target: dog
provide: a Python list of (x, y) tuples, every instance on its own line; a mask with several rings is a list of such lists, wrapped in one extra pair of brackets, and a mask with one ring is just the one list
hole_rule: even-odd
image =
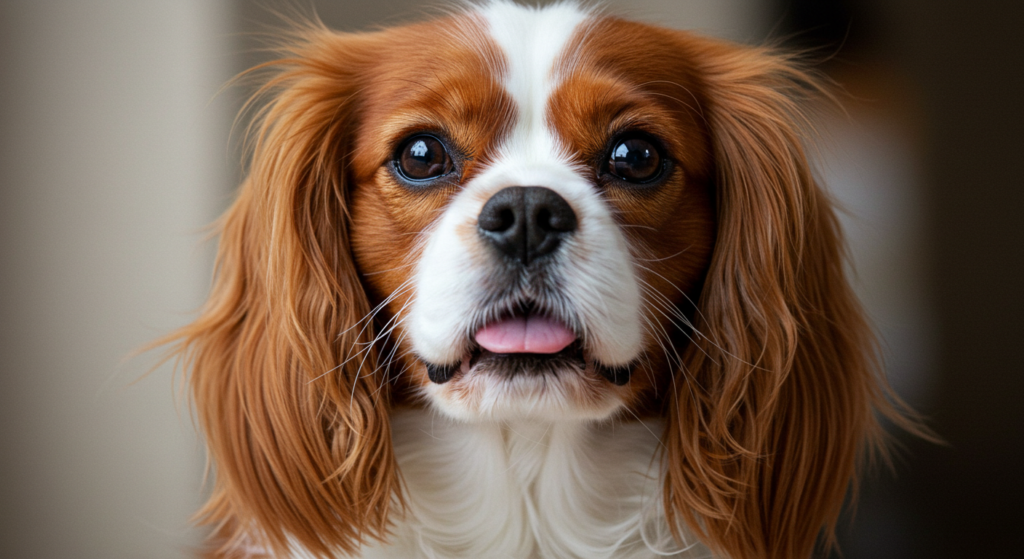
[(834, 543), (833, 529), (864, 456), (881, 445), (880, 417), (907, 421), (879, 371), (872, 334), (844, 276), (844, 244), (833, 206), (813, 176), (804, 148), (808, 101), (823, 93), (818, 80), (788, 55), (608, 16), (567, 2), (538, 9), (495, 0), (429, 21), (366, 33), (340, 34), (314, 24), (294, 34), (261, 94), (265, 102), (255, 116), (251, 167), (235, 201), (219, 223), (220, 243), (213, 291), (198, 320), (173, 335), (216, 478), (200, 518), (212, 527), (210, 557), (514, 558), (715, 557), (735, 559), (804, 558)]

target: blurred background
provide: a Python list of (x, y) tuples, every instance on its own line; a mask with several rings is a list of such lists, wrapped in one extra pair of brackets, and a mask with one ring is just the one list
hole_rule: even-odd
[[(202, 229), (225, 208), (241, 175), (242, 155), (231, 123), (248, 89), (223, 87), (233, 75), (265, 59), (258, 36), (276, 24), (275, 2), (184, 0), (0, 1), (0, 558), (187, 558), (203, 536), (188, 520), (202, 501), (203, 451), (170, 366), (154, 367), (156, 354), (126, 359), (133, 350), (189, 320), (208, 290), (213, 250)], [(868, 477), (857, 512), (840, 526), (844, 558), (1019, 558), (1024, 490), (1024, 378), (1020, 355), (1024, 301), (1024, 50), (1022, 4), (1008, 1), (868, 0), (634, 0), (605, 2), (611, 12), (753, 44), (770, 41), (805, 50), (836, 83), (848, 114), (825, 118), (815, 152), (819, 173), (841, 203), (857, 271), (854, 282), (882, 338), (889, 374), (898, 392), (925, 414), (947, 447), (903, 438), (894, 474), (882, 469)], [(330, 27), (350, 31), (399, 23), (431, 13), (422, 0), (329, 1), (295, 0), (287, 4), (318, 13)]]

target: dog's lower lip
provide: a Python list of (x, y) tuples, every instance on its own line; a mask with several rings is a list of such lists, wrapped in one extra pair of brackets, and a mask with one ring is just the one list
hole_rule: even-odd
[(579, 340), (575, 340), (560, 351), (553, 353), (502, 353), (490, 351), (477, 345), (467, 354), (462, 363), (462, 372), (467, 373), (480, 363), (488, 361), (504, 362), (513, 362), (519, 360), (526, 360), (550, 362), (558, 360), (569, 361), (578, 361), (581, 368), (585, 367), (586, 361), (582, 347)]
[[(590, 359), (586, 356), (578, 339), (574, 341), (557, 353), (544, 354), (538, 353), (500, 353), (491, 351), (476, 345), (466, 352), (461, 360), (451, 365), (441, 366), (426, 363), (429, 379), (436, 384), (446, 384), (457, 372), (463, 376), (471, 374), (473, 368), (482, 362), (493, 361), (500, 363), (496, 368), (498, 374), (504, 373), (511, 377), (520, 374), (529, 374), (535, 371), (542, 375), (558, 371), (551, 366), (559, 362), (571, 369), (575, 361), (580, 371), (590, 374), (595, 374), (618, 386), (623, 386), (629, 382), (633, 372), (634, 364), (619, 366), (606, 366)], [(487, 372), (495, 373), (493, 368)]]

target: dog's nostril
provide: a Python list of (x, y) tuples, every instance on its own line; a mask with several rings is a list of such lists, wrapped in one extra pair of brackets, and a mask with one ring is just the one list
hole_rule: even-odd
[(499, 213), (500, 221), (500, 230), (507, 230), (515, 225), (516, 217), (514, 212), (510, 209), (504, 209)]
[(551, 212), (546, 208), (542, 208), (538, 211), (536, 219), (539, 228), (546, 231), (557, 230), (553, 226)]
[(570, 232), (575, 230), (577, 225), (575, 213), (566, 205), (564, 208), (560, 207), (553, 211), (546, 207), (541, 208), (537, 215), (537, 224), (542, 230), (554, 232)]
[(486, 231), (497, 232), (507, 231), (515, 225), (516, 221), (516, 216), (514, 211), (509, 208), (504, 208), (497, 212), (493, 212), (486, 216), (481, 214), (479, 221), (479, 226)]
[(566, 200), (552, 190), (544, 187), (508, 187), (495, 194), (484, 206), (478, 218), (478, 227), (485, 238), (502, 253), (524, 264), (555, 251), (558, 247), (563, 237), (574, 232), (578, 226), (576, 214)]

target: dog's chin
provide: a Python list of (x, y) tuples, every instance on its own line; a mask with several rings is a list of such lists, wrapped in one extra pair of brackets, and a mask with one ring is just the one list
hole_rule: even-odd
[(562, 421), (591, 421), (607, 419), (624, 404), (619, 389), (602, 378), (586, 357), (578, 341), (562, 350), (553, 354), (516, 353), (512, 354), (495, 353), (479, 348), (467, 354), (451, 380), (443, 384), (431, 383), (423, 388), (428, 400), (445, 415), (464, 421), (504, 421), (527, 420)]

